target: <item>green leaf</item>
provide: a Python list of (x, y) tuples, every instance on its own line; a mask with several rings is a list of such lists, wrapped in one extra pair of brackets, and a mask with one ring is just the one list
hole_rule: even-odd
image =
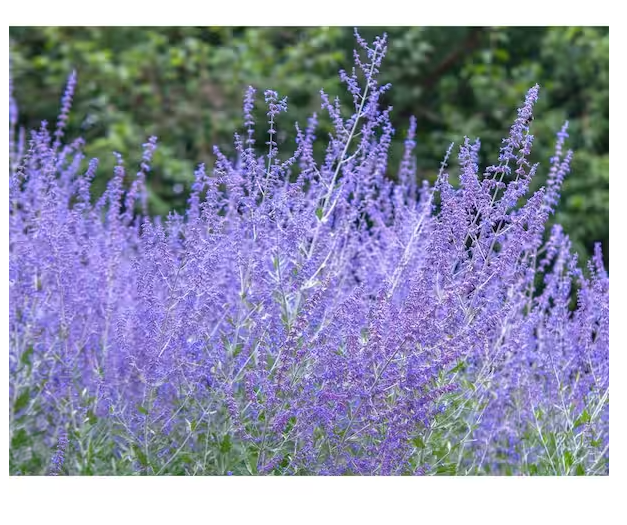
[(98, 419), (94, 412), (90, 409), (87, 411), (86, 418), (87, 422), (90, 424), (94, 425), (97, 421)]
[(146, 408), (141, 405), (139, 405), (138, 404), (137, 409), (141, 414), (148, 415), (149, 413), (149, 412)]
[(19, 395), (15, 401), (14, 406), (14, 412), (17, 413), (28, 405), (30, 398), (30, 392), (29, 388), (25, 388), (23, 392)]
[(587, 410), (584, 410), (581, 414), (575, 421), (573, 427), (577, 428), (582, 425), (589, 423), (591, 421), (591, 417)]
[(20, 448), (24, 446), (28, 446), (30, 442), (29, 435), (24, 428), (18, 430), (16, 434), (12, 437), (11, 444), (11, 449), (16, 449)]
[(147, 456), (137, 444), (133, 444), (133, 450), (139, 462), (142, 467), (147, 467), (148, 463)]
[(445, 457), (448, 453), (448, 452), (447, 448), (443, 447), (437, 447), (439, 448), (435, 449), (433, 453), (434, 455), (437, 459), (441, 459)]
[(232, 444), (231, 440), (230, 435), (227, 434), (223, 439), (220, 445), (220, 452), (224, 454), (226, 454), (230, 452), (232, 448)]
[(464, 369), (465, 367), (465, 361), (461, 360), (460, 361), (455, 367), (450, 370), (451, 373), (455, 373), (460, 371)]
[(318, 219), (321, 221), (323, 217), (323, 213), (324, 213), (322, 208), (320, 207), (318, 208), (317, 208), (315, 213)]
[(255, 450), (251, 450), (248, 454), (245, 459), (245, 464), (248, 471), (250, 475), (256, 475), (257, 473), (258, 452)]
[(583, 468), (582, 464), (579, 464), (576, 466), (575, 473), (578, 476), (586, 475), (584, 467)]
[(233, 352), (233, 357), (237, 357), (241, 352), (243, 349), (243, 343), (239, 343), (234, 347)]
[(563, 455), (564, 459), (564, 462), (567, 469), (570, 469), (574, 462), (574, 459), (571, 452), (567, 450), (566, 450)]
[(31, 366), (31, 363), (30, 358), (34, 351), (33, 347), (29, 346), (22, 355), (20, 359), (21, 364), (27, 366)]
[(412, 442), (416, 448), (421, 449), (423, 449), (425, 446), (424, 440), (419, 435), (412, 440)]
[(449, 464), (443, 465), (437, 468), (436, 470), (436, 474), (449, 475), (456, 475), (456, 468), (455, 464), (451, 463)]

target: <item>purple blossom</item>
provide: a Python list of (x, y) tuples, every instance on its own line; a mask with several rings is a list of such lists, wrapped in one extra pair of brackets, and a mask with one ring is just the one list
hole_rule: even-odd
[[(75, 428), (76, 435), (111, 436), (113, 458), (146, 473), (224, 473), (231, 464), (260, 474), (387, 475), (441, 473), (453, 468), (462, 473), (528, 473), (531, 465), (550, 473), (605, 472), (609, 455), (609, 281), (598, 246), (585, 272), (580, 269), (566, 233), (557, 225), (544, 240), (545, 224), (556, 203), (573, 154), (562, 155), (567, 127), (560, 131), (545, 190), (528, 191), (539, 167), (528, 162), (533, 140), (529, 127), (539, 86), (532, 87), (498, 155), (498, 164), (481, 172), (478, 141), (465, 138), (458, 150), (460, 187), (454, 187), (447, 163), (454, 146), (449, 148), (435, 184), (419, 183), (413, 158), (418, 122), (411, 118), (397, 179), (387, 177), (394, 131), (378, 77), (387, 45), (385, 36), (369, 43), (356, 34), (359, 49), (351, 73), (339, 73), (353, 99), (352, 115), (344, 115), (340, 102), (320, 95), (333, 127), (322, 163), (313, 153), (319, 117), (313, 114), (304, 129), (297, 126), (296, 152), (284, 162), (278, 158), (277, 117), (287, 111), (287, 100), (271, 90), (264, 91), (269, 126), (268, 155), (254, 157), (254, 88), (248, 88), (244, 100), (245, 140), (235, 135), (236, 159), (216, 148), (213, 170), (199, 164), (184, 215), (148, 216), (145, 185), (157, 144), (154, 136), (145, 143), (139, 172), (128, 188), (125, 182), (127, 169), (120, 154), (106, 190), (93, 204), (89, 192), (99, 164), (94, 158), (82, 173), (82, 141), (61, 143), (76, 79), (71, 75), (53, 142), (45, 124), (31, 135), (29, 149), (11, 141), (10, 227), (10, 432), (52, 436), (57, 428)], [(60, 439), (51, 470), (60, 471), (67, 444), (65, 433)], [(560, 463), (546, 450), (560, 446)], [(138, 199), (143, 213), (133, 215)]]
[(57, 476), (61, 474), (64, 465), (66, 452), (68, 441), (67, 435), (65, 433), (61, 433), (59, 437), (56, 451), (52, 458), (49, 473), (49, 475), (53, 476)]
[(72, 101), (77, 83), (77, 74), (73, 70), (68, 79), (65, 91), (61, 101), (61, 107), (54, 136), (55, 136), (54, 150), (55, 150), (60, 146), (70, 113)]

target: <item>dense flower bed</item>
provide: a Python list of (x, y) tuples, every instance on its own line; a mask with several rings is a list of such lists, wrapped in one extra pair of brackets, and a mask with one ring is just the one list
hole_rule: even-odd
[[(418, 184), (412, 158), (416, 120), (410, 121), (402, 164), (395, 178), (386, 177), (388, 152), (394, 132), (380, 97), (391, 87), (376, 80), (387, 48), (385, 36), (369, 44), (356, 35), (355, 68), (339, 75), (353, 99), (352, 115), (322, 92), (322, 105), (336, 129), (330, 137), (316, 137), (317, 115), (301, 129), (293, 156), (283, 161), (278, 151), (277, 128), (286, 120), (287, 100), (271, 90), (264, 93), (268, 122), (265, 157), (256, 154), (255, 90), (249, 87), (244, 100), (244, 136), (235, 136), (237, 159), (229, 159), (216, 149), (217, 162), (211, 174), (199, 165), (184, 216), (149, 217), (145, 182), (157, 143), (153, 136), (144, 145), (144, 160), (134, 179), (120, 156), (106, 192), (93, 201), (89, 185), (99, 166), (96, 158), (82, 171), (81, 139), (65, 143), (63, 134), (77, 77), (71, 76), (54, 133), (45, 124), (27, 140), (16, 132), (17, 106), (10, 98), (10, 471), (25, 474), (370, 474), (606, 474), (609, 469), (609, 283), (599, 247), (583, 272), (561, 227), (545, 232), (545, 221), (554, 210), (573, 152), (563, 153), (567, 125), (559, 132), (548, 170), (530, 164), (532, 108), (540, 93), (537, 85), (529, 91), (493, 166), (479, 170), (479, 141), (464, 140), (457, 149), (451, 144), (435, 185)], [(459, 157), (459, 184), (451, 184), (447, 163), (451, 154)], [(540, 171), (548, 182), (544, 188), (528, 196), (529, 182)], [(325, 159), (314, 159), (315, 140), (328, 140)]]

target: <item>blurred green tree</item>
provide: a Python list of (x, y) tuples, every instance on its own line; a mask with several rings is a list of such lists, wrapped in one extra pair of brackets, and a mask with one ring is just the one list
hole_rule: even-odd
[[(186, 197), (178, 189), (191, 181), (196, 163), (212, 164), (214, 144), (233, 154), (232, 134), (241, 128), (241, 100), (247, 85), (258, 87), (258, 145), (264, 146), (265, 118), (261, 92), (270, 88), (289, 98), (289, 112), (279, 123), (279, 138), (292, 147), (295, 121), (304, 124), (311, 113), (319, 110), (319, 89), (350, 103), (337, 78), (337, 70), (352, 64), (353, 28), (152, 27), (12, 27), (10, 33), (13, 78), (20, 111), (20, 124), (32, 129), (43, 119), (55, 122), (65, 80), (72, 69), (77, 69), (79, 81), (68, 135), (82, 135), (87, 141), (86, 154), (102, 159), (97, 188), (102, 189), (115, 163), (111, 151), (123, 153), (130, 167), (140, 164), (141, 144), (152, 133), (160, 139), (150, 178), (150, 212), (161, 214), (183, 205)], [(573, 169), (566, 182), (556, 220), (563, 224), (582, 256), (590, 254), (595, 241), (603, 242), (607, 264), (609, 200), (609, 28), (600, 27), (403, 27), (385, 28), (369, 27), (359, 31), (367, 39), (386, 31), (389, 36), (389, 50), (381, 81), (394, 84), (384, 103), (392, 105), (397, 137), (403, 137), (410, 114), (418, 118), (417, 157), (419, 177), (433, 180), (448, 144), (463, 140), (464, 135), (482, 138), (483, 164), (494, 163), (501, 140), (515, 117), (515, 110), (528, 88), (537, 82), (542, 88), (532, 132), (536, 135), (534, 157), (548, 166), (555, 135), (566, 119), (570, 121), (568, 146), (576, 151)], [(398, 163), (403, 142), (397, 139), (390, 164), (390, 177)], [(538, 174), (537, 185), (545, 183), (546, 169)], [(322, 118), (320, 136), (331, 128)]]

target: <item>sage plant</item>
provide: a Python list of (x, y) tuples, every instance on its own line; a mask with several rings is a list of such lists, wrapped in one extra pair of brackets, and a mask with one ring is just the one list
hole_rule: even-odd
[[(288, 99), (274, 91), (246, 90), (243, 108), (244, 134), (236, 134), (234, 159), (215, 148), (215, 166), (198, 165), (185, 213), (152, 218), (148, 213), (146, 184), (158, 139), (148, 138), (139, 170), (133, 170), (120, 155), (105, 192), (92, 199), (91, 184), (98, 171), (98, 159), (84, 160), (82, 139), (64, 140), (77, 76), (70, 77), (54, 131), (45, 122), (29, 135), (17, 129), (17, 105), (10, 89), (9, 269), (10, 423), (12, 471), (35, 474), (48, 470), (73, 474), (219, 474), (390, 475), (438, 473), (603, 474), (609, 469), (609, 283), (599, 247), (585, 272), (578, 265), (565, 232), (557, 225), (547, 237), (544, 226), (554, 209), (573, 154), (562, 152), (567, 128), (560, 130), (544, 188), (530, 194), (530, 182), (543, 168), (528, 163), (534, 138), (529, 127), (540, 87), (531, 87), (493, 166), (479, 168), (480, 141), (466, 138), (447, 152), (434, 185), (418, 180), (413, 155), (418, 122), (411, 118), (397, 175), (387, 161), (395, 130), (381, 96), (392, 87), (378, 81), (388, 42), (384, 36), (367, 43), (357, 34), (353, 69), (339, 75), (353, 101), (349, 110), (321, 91), (321, 110), (302, 127), (297, 125), (294, 152), (285, 156), (278, 131), (289, 122)], [(452, 155), (458, 156), (460, 187), (451, 185), (448, 164)], [(325, 113), (334, 127), (328, 137), (319, 137), (318, 124)], [(266, 105), (267, 123), (262, 125), (251, 116), (258, 104)], [(324, 159), (316, 158), (314, 144), (326, 143)]]

